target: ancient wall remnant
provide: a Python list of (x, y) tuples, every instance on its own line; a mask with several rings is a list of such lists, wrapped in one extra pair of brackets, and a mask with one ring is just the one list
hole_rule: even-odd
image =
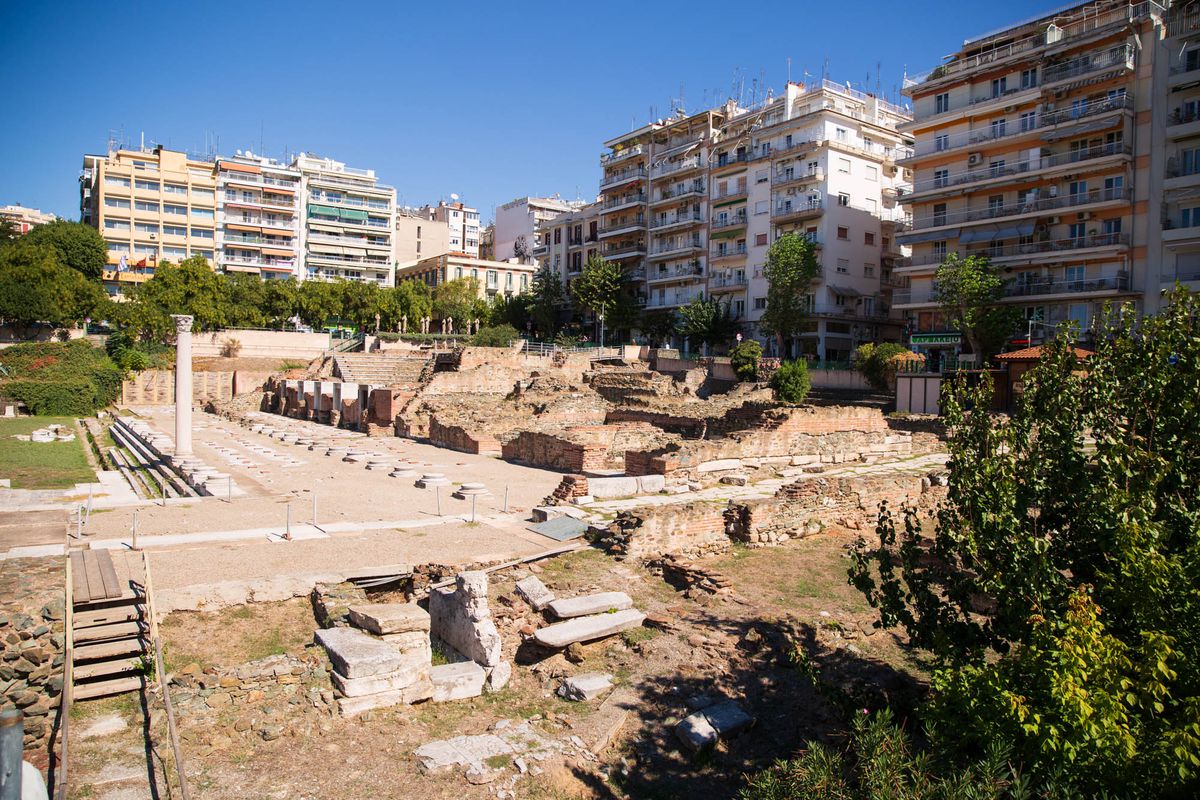
[(482, 667), (488, 675), (488, 687), (493, 690), (501, 688), (506, 684), (511, 674), (511, 664), (502, 660), (500, 635), (493, 621), (487, 598), (488, 582), (486, 572), (470, 571), (458, 574), (454, 588), (433, 589), (429, 597), (430, 634), (448, 645), (459, 653)]
[(649, 424), (634, 422), (628, 423), (571, 426), (559, 432), (523, 431), (503, 446), (503, 457), (538, 466), (578, 473), (620, 469), (624, 467), (624, 455), (627, 450), (660, 444), (668, 440), (662, 431)]

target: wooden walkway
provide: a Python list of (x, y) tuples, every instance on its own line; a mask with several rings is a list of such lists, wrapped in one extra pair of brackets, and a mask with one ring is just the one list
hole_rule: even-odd
[(73, 699), (86, 699), (140, 689), (145, 685), (148, 624), (144, 583), (139, 559), (129, 559), (124, 551), (118, 551), (116, 562), (109, 550), (80, 549), (70, 552), (72, 582), (72, 607), (71, 642)]

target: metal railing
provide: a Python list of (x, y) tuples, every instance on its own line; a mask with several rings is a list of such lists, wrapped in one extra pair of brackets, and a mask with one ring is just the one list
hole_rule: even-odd
[(1071, 59), (1063, 63), (1045, 67), (1042, 71), (1042, 85), (1087, 74), (1116, 66), (1124, 66), (1128, 69), (1134, 68), (1134, 49), (1131, 44), (1121, 46), (1102, 51), (1091, 53)]
[(651, 176), (655, 178), (659, 178), (673, 174), (681, 171), (699, 168), (703, 165), (699, 155), (694, 155), (676, 162), (665, 162), (652, 168), (651, 172)]
[(607, 186), (616, 185), (634, 179), (646, 178), (647, 172), (644, 167), (639, 166), (615, 171), (604, 176), (601, 181), (600, 188), (602, 189)]
[(638, 194), (626, 195), (617, 198), (613, 198), (607, 201), (602, 205), (602, 209), (606, 211), (615, 207), (633, 204), (646, 203), (647, 197), (643, 192)]
[(1124, 186), (1114, 188), (1096, 189), (1055, 197), (1047, 197), (992, 207), (931, 215), (914, 219), (912, 226), (913, 231), (967, 222), (1000, 219), (1011, 216), (1127, 199), (1129, 195)]
[[(1080, 237), (1039, 241), (1007, 246), (995, 246), (960, 252), (964, 256), (985, 256), (992, 260), (1046, 254), (1062, 253), (1077, 250), (1107, 247), (1123, 247), (1129, 245), (1129, 235), (1125, 233), (1104, 233)], [(945, 254), (932, 253), (922, 256), (912, 256), (905, 266), (927, 266), (941, 264), (945, 259)]]
[(620, 231), (635, 228), (641, 228), (645, 227), (645, 218), (640, 216), (630, 220), (623, 220), (611, 223), (608, 225), (599, 227), (598, 232), (600, 236), (610, 235)]
[(600, 160), (601, 164), (605, 165), (618, 162), (641, 154), (646, 151), (642, 143), (619, 151), (602, 154)]
[(724, 249), (715, 249), (710, 251), (709, 258), (714, 260), (718, 259), (744, 257), (747, 253), (747, 249), (744, 244)]
[(1132, 147), (1120, 141), (1084, 149), (1029, 159), (1010, 163), (997, 161), (983, 168), (947, 174), (914, 182), (913, 193), (951, 189), (966, 184), (1007, 177), (1027, 172), (1117, 155), (1128, 155), (1132, 153)]
[(824, 201), (809, 201), (811, 202), (799, 203), (785, 202), (776, 204), (773, 209), (771, 217), (781, 217), (799, 214), (804, 214), (820, 212), (824, 209)]
[(744, 214), (738, 214), (731, 217), (716, 217), (712, 219), (710, 226), (712, 230), (721, 230), (729, 228), (744, 227), (747, 223), (747, 216)]
[(654, 202), (660, 202), (676, 198), (680, 198), (693, 195), (703, 195), (706, 191), (706, 187), (703, 181), (697, 181), (692, 184), (681, 187), (673, 187), (660, 190), (658, 199)]
[(691, 239), (678, 242), (670, 242), (661, 244), (655, 247), (650, 251), (652, 255), (663, 255), (676, 252), (685, 252), (690, 250), (702, 248), (704, 246), (700, 237), (695, 237)]
[(650, 229), (652, 231), (677, 225), (684, 224), (692, 224), (704, 221), (698, 212), (691, 214), (683, 214), (665, 215), (658, 218), (651, 222)]
[(813, 180), (820, 181), (824, 179), (824, 173), (823, 169), (809, 170), (805, 171), (790, 169), (772, 173), (770, 183), (772, 187), (777, 187), (796, 182), (803, 182)]

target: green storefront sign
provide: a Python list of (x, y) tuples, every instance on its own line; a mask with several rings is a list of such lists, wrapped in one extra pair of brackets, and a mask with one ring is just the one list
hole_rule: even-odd
[(934, 334), (913, 334), (910, 339), (910, 343), (914, 345), (957, 345), (961, 343), (961, 334), (955, 333), (936, 333)]

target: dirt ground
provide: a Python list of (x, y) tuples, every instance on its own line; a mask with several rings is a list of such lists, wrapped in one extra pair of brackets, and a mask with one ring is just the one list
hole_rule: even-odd
[[(872, 629), (869, 609), (846, 580), (848, 533), (831, 532), (775, 548), (741, 549), (702, 562), (732, 579), (733, 594), (686, 596), (637, 564), (619, 562), (593, 549), (541, 562), (539, 577), (561, 597), (601, 590), (625, 590), (649, 617), (644, 627), (580, 649), (581, 662), (528, 649), (517, 631), (533, 614), (516, 599), (512, 584), (529, 572), (524, 567), (492, 575), (492, 610), (504, 640), (505, 656), (516, 660), (513, 680), (505, 690), (470, 700), (387, 709), (349, 720), (269, 699), (216, 714), (192, 713), (179, 719), (192, 796), (201, 800), (244, 798), (493, 798), (502, 784), (518, 798), (729, 798), (735, 796), (746, 774), (796, 752), (808, 739), (839, 740), (850, 704), (889, 702), (902, 707), (919, 692), (921, 669), (895, 637)], [(314, 623), (307, 599), (244, 606), (218, 613), (176, 613), (161, 626), (171, 669), (190, 661), (225, 667), (268, 655), (310, 653)], [(542, 736), (587, 746), (568, 757), (539, 762), (540, 774), (519, 775), (513, 764), (500, 764), (507, 782), (475, 786), (459, 772), (424, 775), (412, 752), (428, 740), (488, 732), (499, 720), (530, 720)], [(693, 758), (680, 749), (672, 727), (706, 696), (734, 698), (758, 718), (755, 727), (709, 754)], [(607, 671), (618, 686), (606, 699), (579, 704), (559, 700), (554, 693), (563, 675)], [(280, 720), (284, 735), (272, 740), (231, 730), (233, 716), (249, 714)], [(797, 648), (822, 677), (819, 689), (798, 665)]]

